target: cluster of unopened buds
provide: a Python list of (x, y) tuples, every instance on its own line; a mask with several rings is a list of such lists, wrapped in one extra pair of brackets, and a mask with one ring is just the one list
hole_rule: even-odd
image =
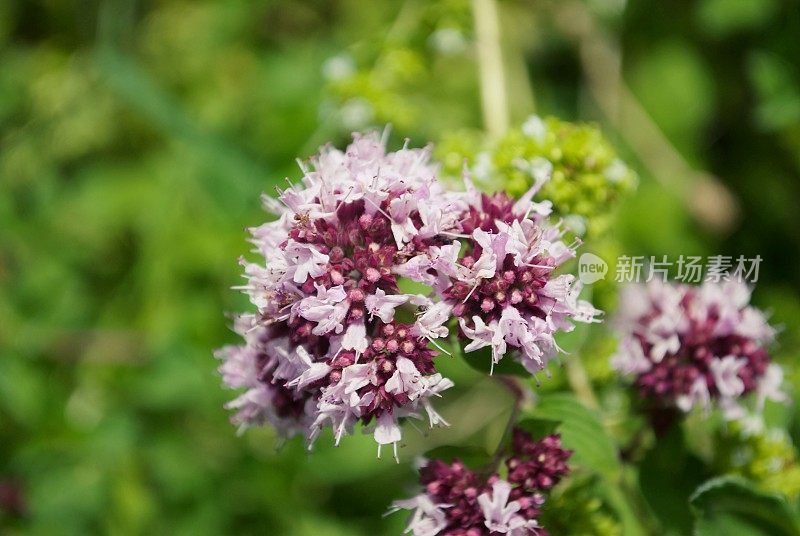
[(573, 452), (562, 448), (560, 436), (553, 434), (536, 441), (526, 431), (514, 429), (510, 456), (505, 459), (507, 474), (505, 480), (494, 472), (487, 474), (472, 470), (456, 459), (450, 464), (435, 459), (427, 461), (420, 471), (420, 482), (424, 488), (423, 492), (412, 498), (394, 502), (392, 511), (404, 509), (413, 511), (407, 530), (415, 536), (478, 536), (502, 534), (517, 536), (534, 534), (544, 536), (548, 532), (537, 522), (547, 494), (569, 471), (567, 461)]
[(769, 326), (763, 313), (749, 305), (751, 291), (745, 283), (736, 278), (718, 282), (707, 282), (700, 286), (661, 282), (655, 279), (645, 285), (636, 285), (626, 288), (622, 294), (617, 322), (622, 338), (618, 352), (612, 359), (612, 366), (621, 373), (633, 376), (641, 397), (657, 408), (676, 408), (686, 413), (698, 405), (708, 412), (715, 401), (728, 420), (744, 418), (746, 411), (739, 401), (750, 394), (755, 394), (755, 407), (760, 412), (766, 400), (785, 401), (786, 395), (780, 390), (784, 374), (780, 366), (770, 361), (767, 346), (774, 338), (775, 330)]
[[(236, 318), (235, 327), (245, 344), (222, 348), (217, 355), (225, 361), (219, 369), (227, 386), (245, 391), (227, 406), (237, 411), (233, 419), (241, 428), (269, 422), (285, 437), (302, 434), (311, 446), (324, 427), (332, 428), (336, 443), (360, 422), (373, 431), (377, 444), (396, 447), (402, 436), (398, 419), (427, 413), (430, 426), (446, 423), (430, 402), (454, 384), (438, 373), (433, 359), (446, 349), (440, 342), (453, 334), (463, 341), (467, 352), (490, 347), (492, 366), (509, 354), (536, 375), (559, 350), (553, 334), (574, 329), (571, 321), (594, 322), (600, 312), (578, 297), (580, 286), (571, 275), (554, 275), (554, 270), (573, 256), (577, 243), (565, 244), (561, 226), (547, 222), (551, 203), (531, 200), (546, 177), (515, 202), (505, 194), (481, 195), (465, 176), (465, 191), (451, 191), (437, 179), (437, 167), (429, 161), (430, 148), (386, 152), (385, 141), (378, 134), (357, 135), (344, 152), (327, 146), (303, 168), (302, 181), (281, 192), (277, 200), (265, 196), (264, 204), (278, 219), (250, 230), (259, 262), (242, 261), (248, 284), (243, 286), (257, 312)], [(402, 293), (403, 279), (430, 289), (422, 293)]]

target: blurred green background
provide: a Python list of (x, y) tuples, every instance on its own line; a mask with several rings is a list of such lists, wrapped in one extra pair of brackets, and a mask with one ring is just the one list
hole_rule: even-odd
[[(278, 451), (271, 430), (252, 430), (238, 438), (221, 405), (234, 394), (221, 389), (212, 350), (237, 340), (224, 313), (248, 309), (246, 298), (229, 289), (240, 282), (237, 258), (248, 250), (244, 228), (264, 222), (258, 195), (300, 174), (293, 159), (310, 156), (322, 142), (346, 143), (349, 131), (392, 122), (394, 148), (408, 135), (418, 145), (482, 125), (470, 2), (463, 0), (348, 1), (4, 0), (0, 2), (0, 534), (221, 534), (352, 535), (399, 534), (404, 516), (380, 517), (390, 502), (413, 491), (415, 474), (411, 464), (376, 459), (371, 436), (348, 437), (337, 450), (324, 435), (310, 456), (296, 438)], [(777, 359), (790, 364), (800, 343), (800, 3), (796, 0), (588, 0), (580, 2), (501, 0), (499, 4), (512, 120), (520, 122), (531, 112), (599, 123), (641, 177), (639, 191), (623, 207), (610, 232), (627, 255), (729, 254), (764, 257), (755, 303), (773, 312), (773, 322), (783, 326)], [(410, 429), (401, 456), (406, 463), (432, 445), (496, 436), (510, 404), (505, 393), (466, 368), (443, 362), (442, 367), (460, 386), (442, 402), (453, 429), (422, 436)]]

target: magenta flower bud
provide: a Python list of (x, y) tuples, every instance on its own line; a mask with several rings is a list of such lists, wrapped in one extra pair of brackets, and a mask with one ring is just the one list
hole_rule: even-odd
[(376, 283), (380, 279), (381, 275), (377, 269), (371, 267), (366, 270), (365, 276), (366, 280), (372, 283)]
[(306, 279), (301, 288), (301, 290), (305, 293), (310, 294), (314, 293), (315, 290), (314, 285), (314, 280), (309, 277), (310, 278)]
[(395, 369), (395, 368), (394, 364), (389, 360), (385, 359), (379, 362), (379, 369), (383, 372), (387, 374), (388, 374), (392, 373)]
[(371, 347), (377, 352), (378, 352), (382, 351), (385, 347), (385, 340), (381, 338), (374, 338), (371, 344)]
[(352, 288), (348, 293), (348, 297), (351, 302), (359, 303), (364, 301), (365, 297), (364, 293), (361, 289), (357, 288)]
[(335, 246), (337, 247), (332, 248), (329, 254), (330, 262), (335, 263), (340, 263), (344, 258), (344, 252), (341, 247)]
[(345, 281), (343, 276), (340, 272), (336, 270), (332, 270), (330, 273), (331, 282), (335, 285), (342, 285)]
[(359, 217), (358, 221), (360, 226), (363, 231), (369, 229), (373, 222), (373, 217), (368, 214), (364, 214)]
[(344, 368), (351, 365), (355, 362), (355, 357), (354, 353), (350, 352), (345, 352), (340, 354), (332, 360), (332, 366), (339, 368)]
[(296, 333), (299, 337), (308, 337), (311, 333), (313, 326), (311, 323), (306, 322), (301, 325), (297, 328)]

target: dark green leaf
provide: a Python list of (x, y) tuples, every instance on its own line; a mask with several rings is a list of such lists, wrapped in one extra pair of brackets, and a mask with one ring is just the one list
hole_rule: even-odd
[(562, 422), (554, 419), (540, 418), (527, 418), (519, 421), (515, 426), (531, 434), (534, 439), (539, 439), (548, 435), (555, 433)]
[(798, 515), (782, 497), (762, 492), (754, 488), (753, 484), (742, 478), (733, 476), (714, 478), (700, 486), (691, 497), (689, 501), (697, 518), (695, 531), (699, 536), (728, 534), (745, 535), (800, 536), (800, 527)]
[(447, 463), (452, 463), (454, 459), (458, 459), (472, 469), (477, 469), (489, 464), (491, 460), (491, 456), (483, 448), (476, 446), (453, 446), (447, 445), (435, 448), (425, 453), (424, 457), (428, 459), (437, 459)]
[(704, 479), (702, 462), (686, 450), (682, 429), (676, 425), (667, 435), (658, 439), (656, 445), (647, 453), (642, 461), (639, 476), (639, 484), (643, 495), (663, 526), (683, 534), (690, 533), (693, 520), (688, 507), (689, 496)]
[(524, 416), (560, 421), (560, 430), (565, 447), (575, 450), (572, 462), (603, 475), (611, 479), (616, 479), (620, 471), (620, 464), (616, 447), (606, 431), (597, 413), (587, 408), (576, 399), (573, 395), (564, 393), (543, 394), (539, 399), (534, 410)]

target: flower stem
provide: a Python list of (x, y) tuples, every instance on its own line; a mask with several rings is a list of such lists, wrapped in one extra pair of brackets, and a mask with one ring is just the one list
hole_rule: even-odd
[(586, 370), (577, 355), (566, 361), (566, 370), (568, 382), (571, 388), (579, 400), (590, 409), (597, 410), (600, 408), (599, 403), (595, 394)]
[(500, 27), (497, 0), (472, 0), (476, 39), (476, 49), (478, 60), (483, 118), (484, 125), (491, 138), (497, 138), (503, 135), (508, 128), (509, 118), (506, 83), (500, 36)]
[(510, 391), (514, 398), (514, 403), (508, 420), (497, 447), (493, 455), (489, 468), (490, 472), (496, 471), (503, 457), (507, 440), (511, 433), (520, 415), (525, 398), (525, 392), (523, 387), (514, 377), (502, 375), (494, 376), (504, 387)]

